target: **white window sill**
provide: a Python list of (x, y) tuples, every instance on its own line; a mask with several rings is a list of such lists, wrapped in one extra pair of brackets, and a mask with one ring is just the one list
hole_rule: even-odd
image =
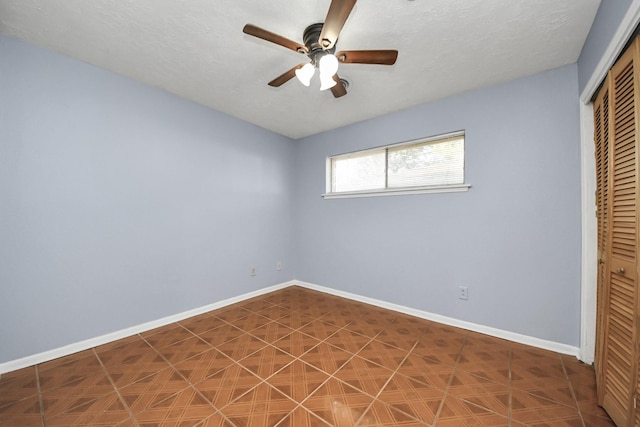
[(421, 187), (399, 188), (389, 189), (371, 190), (348, 192), (325, 193), (321, 195), (325, 199), (352, 198), (363, 197), (393, 196), (398, 195), (423, 194), (434, 193), (464, 192), (468, 191), (471, 185), (467, 184), (458, 184), (454, 185), (433, 186)]

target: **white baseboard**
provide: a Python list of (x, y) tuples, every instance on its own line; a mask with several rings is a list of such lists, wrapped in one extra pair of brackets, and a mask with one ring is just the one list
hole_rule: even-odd
[(9, 372), (42, 363), (92, 348), (173, 323), (239, 302), (287, 287), (295, 285), (295, 281), (289, 281), (247, 293), (204, 306), (166, 317), (93, 338), (22, 358), (0, 364), (0, 375)]
[(580, 348), (564, 344), (516, 333), (469, 322), (420, 310), (359, 295), (305, 282), (294, 280), (293, 283), (306, 288), (342, 297), (411, 315), (417, 317), (460, 328), (535, 347), (552, 351), (559, 353), (578, 357), (580, 353)]
[(0, 364), (0, 374), (39, 364), (105, 344), (173, 323), (261, 295), (295, 285), (388, 309), (448, 325), (556, 352), (579, 357), (580, 349), (576, 347), (477, 324), (408, 307), (301, 281), (291, 280), (204, 306), (97, 337), (29, 356)]

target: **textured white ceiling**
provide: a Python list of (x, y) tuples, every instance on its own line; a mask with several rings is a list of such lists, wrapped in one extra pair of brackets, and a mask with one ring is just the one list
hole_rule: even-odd
[(279, 88), (267, 87), (268, 82), (307, 57), (242, 33), (243, 24), (250, 23), (301, 43), (303, 30), (310, 24), (324, 21), (331, 0), (0, 0), (0, 33), (42, 46), (162, 89), (292, 138), (303, 137), (477, 88), (573, 63), (577, 60), (600, 2), (595, 0), (359, 0), (340, 34), (337, 50), (398, 49), (399, 55), (394, 67), (342, 63), (338, 73), (352, 83), (346, 96), (335, 100), (330, 91), (320, 92), (317, 79), (308, 89), (294, 79)]

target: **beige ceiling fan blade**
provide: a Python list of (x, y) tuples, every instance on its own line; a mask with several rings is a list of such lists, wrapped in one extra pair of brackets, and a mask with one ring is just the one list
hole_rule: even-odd
[(331, 4), (320, 35), (319, 42), (323, 49), (325, 50), (333, 48), (345, 23), (357, 0), (333, 0)]

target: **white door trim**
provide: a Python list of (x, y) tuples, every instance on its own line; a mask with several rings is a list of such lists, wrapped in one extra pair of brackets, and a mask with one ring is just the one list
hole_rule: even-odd
[(593, 104), (580, 103), (581, 129), (581, 175), (582, 189), (581, 193), (582, 207), (582, 247), (581, 278), (582, 286), (581, 309), (581, 325), (580, 358), (583, 362), (591, 364), (594, 360), (595, 348), (596, 313), (597, 279), (597, 222), (595, 201), (596, 181), (595, 150), (593, 139), (594, 133)]
[(631, 5), (590, 78), (580, 96), (581, 156), (581, 190), (582, 232), (581, 287), (582, 291), (581, 302), (581, 330), (580, 359), (586, 363), (594, 362), (595, 346), (596, 324), (597, 270), (597, 220), (595, 216), (596, 171), (595, 166), (593, 139), (594, 135), (592, 97), (637, 27), (640, 23), (640, 0), (634, 0)]

